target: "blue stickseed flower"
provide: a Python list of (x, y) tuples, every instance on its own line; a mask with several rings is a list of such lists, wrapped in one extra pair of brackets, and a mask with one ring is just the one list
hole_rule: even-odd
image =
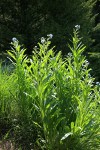
[(100, 82), (96, 82), (96, 85), (100, 85)]
[(44, 44), (45, 42), (45, 38), (43, 37), (41, 37), (41, 43)]
[(76, 30), (79, 30), (80, 29), (80, 25), (75, 25)]
[(70, 51), (68, 54), (68, 57), (72, 57), (72, 53)]
[(86, 59), (85, 64), (86, 65), (87, 65), (88, 67), (89, 63)]
[(14, 42), (18, 42), (17, 38), (13, 37), (12, 40)]
[(47, 35), (48, 39), (52, 39), (53, 35), (54, 34), (49, 34)]

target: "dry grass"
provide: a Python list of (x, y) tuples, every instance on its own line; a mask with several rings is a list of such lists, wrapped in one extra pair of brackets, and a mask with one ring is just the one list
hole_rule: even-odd
[[(15, 147), (13, 143), (11, 142), (13, 141), (7, 140), (5, 141), (0, 141), (0, 150), (15, 150)], [(16, 150), (17, 150), (17, 149), (16, 148)]]

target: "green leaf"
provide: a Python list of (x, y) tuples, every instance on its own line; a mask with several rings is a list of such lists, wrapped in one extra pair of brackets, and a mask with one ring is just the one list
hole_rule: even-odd
[(15, 56), (12, 52), (8, 51), (7, 52), (9, 55), (10, 56), (15, 60), (16, 60)]
[(61, 138), (61, 141), (65, 140), (67, 138), (71, 135), (73, 135), (73, 133), (71, 132), (67, 133)]
[(33, 121), (32, 120), (33, 124), (35, 124), (36, 127), (42, 128), (37, 122)]

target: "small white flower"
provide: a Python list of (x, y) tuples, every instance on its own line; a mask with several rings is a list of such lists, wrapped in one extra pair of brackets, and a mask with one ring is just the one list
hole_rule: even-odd
[(43, 37), (41, 37), (41, 43), (44, 44), (45, 40), (45, 38)]
[(18, 42), (17, 38), (13, 37), (12, 40), (14, 42)]
[(54, 34), (48, 34), (47, 37), (48, 35), (48, 39), (52, 39), (53, 35)]
[(79, 30), (80, 29), (80, 25), (75, 25), (76, 30)]

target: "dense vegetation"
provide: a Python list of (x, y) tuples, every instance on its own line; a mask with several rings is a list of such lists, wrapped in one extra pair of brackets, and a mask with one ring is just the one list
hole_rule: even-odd
[(93, 76), (95, 73), (95, 77), (97, 77), (97, 80), (100, 80), (100, 71), (98, 68), (98, 63), (100, 66), (100, 59), (93, 53), (100, 53), (100, 4), (100, 0), (49, 0), (51, 1), (45, 0), (12, 0), (1, 0), (0, 3), (0, 52), (3, 51), (3, 52), (7, 49), (9, 49), (9, 44), (12, 38), (15, 37), (20, 41), (20, 43), (24, 44), (27, 49), (28, 49), (26, 53), (31, 54), (33, 48), (37, 43), (39, 38), (43, 37), (41, 36), (45, 36), (49, 33), (53, 33), (54, 37), (52, 41), (52, 45), (56, 45), (56, 50), (61, 50), (64, 56), (65, 55), (66, 55), (69, 50), (66, 44), (66, 42), (71, 37), (69, 36), (73, 33), (72, 29), (76, 24), (80, 24), (81, 28), (81, 33), (80, 33), (83, 38), (83, 42), (87, 47), (86, 53), (88, 56), (88, 52), (92, 51), (92, 54), (89, 60), (91, 62), (91, 66), (93, 69)]
[(8, 45), (8, 44), (12, 38), (12, 37), (16, 37), (29, 48), (34, 44), (36, 44), (38, 40), (41, 36), (46, 36), (48, 33), (52, 33), (54, 36), (54, 42), (58, 45), (65, 51), (64, 48), (66, 41), (66, 37), (67, 37), (72, 33), (72, 29), (75, 25), (76, 24), (80, 24), (81, 26), (81, 32), (87, 46), (92, 43), (91, 42), (91, 35), (92, 31), (95, 26), (95, 17), (94, 17), (97, 12), (92, 13), (96, 2), (95, 0), (87, 0), (89, 1), (83, 0), (63, 0), (63, 3), (61, 0), (57, 0), (53, 1), (53, 0), (49, 1), (45, 0), (40, 1), (40, 0), (35, 1), (33, 0), (10, 0), (4, 1), (6, 0), (1, 0), (0, 7), (0, 24), (1, 48), (3, 48)]
[(100, 110), (100, 83), (95, 83), (94, 80), (90, 74), (90, 70), (92, 70), (88, 68), (88, 62), (83, 54), (83, 53), (86, 48), (82, 43), (79, 37), (78, 32), (79, 26), (77, 25), (73, 33), (72, 43), (69, 47), (71, 52), (64, 58), (62, 56), (62, 52), (60, 51), (55, 53), (55, 47), (51, 47), (51, 42), (52, 34), (47, 35), (47, 38), (42, 37), (40, 42), (38, 44), (34, 49), (31, 58), (26, 56), (25, 52), (26, 50), (20, 45), (18, 40), (15, 38), (12, 39), (12, 50), (8, 50), (9, 57), (12, 63), (6, 69), (1, 66), (0, 75), (0, 135), (2, 132), (2, 140), (6, 140), (10, 139), (14, 143), (17, 148), (24, 150), (28, 150), (32, 149), (37, 150), (55, 150), (53, 149), (62, 150), (100, 150), (100, 116), (99, 118)]
[[(100, 150), (100, 116), (99, 118), (100, 110), (100, 35), (100, 0), (21, 0), (0, 0), (0, 146), (3, 145), (5, 150), (8, 150), (4, 143), (12, 145), (12, 149), (25, 150), (55, 150), (53, 149), (62, 150)], [(72, 29), (75, 27), (74, 32)], [(50, 42), (52, 37), (52, 43)], [(86, 45), (85, 47), (82, 43)]]

